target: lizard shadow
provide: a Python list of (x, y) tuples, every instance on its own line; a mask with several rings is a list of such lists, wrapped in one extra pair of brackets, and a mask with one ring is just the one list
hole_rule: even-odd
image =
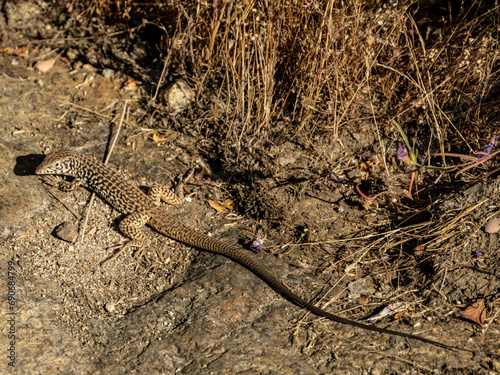
[(46, 155), (40, 154), (27, 154), (29, 155), (24, 155), (16, 157), (16, 164), (13, 170), (14, 174), (18, 176), (23, 176), (36, 175), (35, 172), (37, 166), (42, 162)]

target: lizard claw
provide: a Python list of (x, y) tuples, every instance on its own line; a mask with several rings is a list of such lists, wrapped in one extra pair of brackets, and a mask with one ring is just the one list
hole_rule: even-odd
[(115, 250), (119, 249), (118, 251), (113, 254), (109, 257), (100, 262), (100, 266), (102, 266), (108, 262), (114, 260), (123, 254), (125, 250), (129, 248), (130, 247), (136, 247), (137, 251), (136, 255), (141, 254), (143, 250), (146, 246), (142, 241), (135, 240), (131, 240), (123, 244), (120, 244), (107, 248), (107, 250)]
[(76, 179), (76, 178), (72, 181), (68, 181), (64, 179), (57, 175), (43, 175), (41, 178), (43, 182), (50, 186), (55, 187), (62, 191), (68, 192), (73, 191), (75, 190), (79, 183), (79, 179)]
[(49, 186), (58, 187), (60, 182), (62, 181), (62, 177), (61, 179), (60, 176), (54, 175), (44, 175), (40, 177), (43, 182)]

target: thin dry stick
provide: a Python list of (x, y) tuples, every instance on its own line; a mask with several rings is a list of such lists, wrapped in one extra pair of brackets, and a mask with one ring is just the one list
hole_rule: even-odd
[[(100, 112), (95, 111), (89, 108), (67, 101), (66, 100), (63, 104), (74, 107), (78, 109), (83, 110), (85, 111), (101, 117), (105, 119), (111, 120), (113, 117)], [(126, 99), (125, 102), (132, 101), (132, 100), (136, 101), (138, 100), (130, 99)], [(132, 126), (133, 124), (126, 121), (123, 121), (127, 124)], [(108, 109), (109, 107), (109, 106), (105, 108), (103, 109)]]
[(171, 52), (169, 48), (168, 56), (165, 59), (163, 68), (159, 79), (157, 85), (155, 92), (155, 93), (149, 104), (149, 105), (153, 105), (155, 102), (158, 95), (158, 93), (164, 78), (166, 74), (167, 66), (168, 66), (170, 62)]
[[(472, 206), (465, 209), (455, 218), (446, 223), (443, 224), (444, 228), (435, 231), (438, 237), (438, 238), (430, 242), (429, 241), (429, 246), (435, 246), (450, 237), (449, 235), (443, 237), (443, 234), (450, 233), (452, 228), (465, 216), (489, 200), (489, 198), (485, 198), (473, 206)], [(431, 235), (435, 232), (431, 232), (430, 235)]]
[[(353, 238), (337, 240), (316, 242), (314, 243), (309, 243), (310, 245), (315, 244), (325, 243), (344, 242), (351, 241), (357, 239), (366, 239), (375, 237), (382, 236), (373, 242), (368, 246), (364, 248), (365, 250), (355, 262), (347, 268), (344, 274), (321, 298), (318, 302), (321, 302), (343, 279), (351, 269), (359, 263), (368, 252), (370, 250), (382, 241), (399, 232), (404, 231), (408, 232), (411, 230), (417, 230), (423, 227), (427, 226), (433, 222), (429, 221), (427, 222), (410, 225), (406, 227), (397, 229), (383, 233), (374, 235), (373, 234), (366, 236), (360, 237), (353, 239)], [(299, 328), (301, 324), (309, 314), (309, 312), (307, 312), (296, 325), (296, 327), (293, 336), (297, 335)], [(334, 297), (327, 302), (321, 307), (325, 308), (326, 307), (335, 301), (336, 297)]]
[[(426, 96), (426, 100), (429, 93), (418, 83), (412, 78), (404, 73), (389, 66), (383, 64), (377, 63), (375, 66), (384, 68), (394, 72), (399, 75), (411, 82), (416, 87)], [(438, 106), (438, 109), (440, 113), (454, 129), (471, 151), (473, 153), (473, 148), (469, 144), (462, 134), (456, 127), (452, 120), (448, 117), (444, 111)], [(431, 93), (442, 86), (440, 85), (432, 89)], [(411, 108), (411, 107), (399, 114), (401, 115)]]
[[(364, 236), (347, 238), (312, 242), (308, 242), (292, 244), (289, 243), (282, 246), (279, 248), (283, 249), (288, 246), (298, 246), (311, 245), (328, 244), (348, 242), (352, 241), (369, 239), (379, 237), (381, 236), (386, 237), (404, 231), (417, 230), (430, 225), (433, 221), (428, 221), (420, 223), (414, 224), (404, 227), (381, 233), (372, 233)], [(272, 246), (268, 248), (279, 247), (277, 246)]]
[[(107, 164), (120, 133), (125, 116), (128, 109), (128, 100), (125, 101), (121, 118), (115, 135), (110, 146), (108, 154), (105, 159), (104, 164)], [(80, 234), (82, 243), (84, 239), (84, 235), (86, 228), (90, 211), (93, 205), (95, 197), (95, 193), (93, 191), (92, 193), (87, 206), (86, 212), (84, 216), (84, 220)]]
[(125, 100), (122, 116), (119, 123), (116, 134), (112, 141), (107, 157), (105, 159), (104, 164), (106, 165), (108, 162), (117, 140), (120, 133), (125, 116), (129, 108), (128, 107), (128, 100)]
[(496, 312), (495, 314), (488, 323), (483, 332), (482, 335), (483, 336), (485, 335), (490, 326), (496, 318), (500, 313), (500, 307)]
[(78, 219), (81, 219), (81, 215), (80, 215), (68, 205), (63, 201), (56, 195), (53, 192), (49, 191), (49, 193), (53, 198), (57, 200), (69, 211)]

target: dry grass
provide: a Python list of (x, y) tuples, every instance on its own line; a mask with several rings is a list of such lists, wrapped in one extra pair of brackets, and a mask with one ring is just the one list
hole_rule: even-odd
[[(388, 120), (393, 119), (401, 126), (427, 159), (431, 153), (457, 151), (470, 153), (481, 149), (493, 134), (487, 123), (493, 112), (490, 94), (499, 79), (497, 70), (499, 9), (480, 3), (464, 4), (459, 8), (442, 8), (438, 5), (423, 9), (416, 2), (404, 1), (394, 7), (374, 1), (363, 5), (357, 2), (312, 1), (309, 7), (301, 1), (258, 1), (254, 0), (201, 2), (157, 0), (143, 3), (130, 1), (92, 0), (82, 14), (87, 17), (96, 15), (114, 22), (119, 21), (154, 29), (156, 36), (151, 41), (165, 65), (165, 71), (180, 70), (190, 75), (198, 93), (198, 103), (205, 112), (200, 126), (212, 128), (236, 145), (236, 153), (240, 152), (242, 145), (256, 137), (267, 138), (274, 118), (285, 118), (288, 122), (289, 139), (300, 133), (302, 142), (309, 146), (314, 145), (317, 134), (338, 141), (343, 133), (355, 129), (372, 131), (374, 123), (382, 125), (384, 136), (397, 141), (399, 136)], [(447, 164), (443, 156), (440, 163)]]
[[(372, 105), (377, 115), (408, 118), (419, 108), (426, 107), (425, 120), (434, 127), (435, 135), (442, 143), (451, 120), (445, 111), (464, 103), (476, 103), (486, 98), (499, 73), (495, 70), (499, 9), (475, 3), (448, 10), (437, 5), (433, 8), (421, 9), (416, 2), (404, 1), (394, 7), (374, 1), (364, 5), (354, 2), (313, 1), (309, 8), (301, 1), (258, 1), (254, 0), (201, 2), (156, 0), (148, 2), (93, 0), (81, 7), (86, 18), (97, 15), (110, 21), (131, 22), (138, 21), (158, 27), (157, 49), (171, 64), (185, 69), (198, 83), (199, 94), (203, 98), (211, 82), (216, 88), (214, 93), (226, 103), (225, 119), (228, 133), (237, 137), (244, 133), (253, 134), (268, 126), (272, 116), (291, 115), (298, 129), (313, 130), (317, 128), (308, 121), (319, 116), (326, 121), (320, 127), (337, 135), (345, 122), (356, 117), (372, 116)], [(476, 105), (464, 118), (469, 120), (477, 116), (480, 109)]]

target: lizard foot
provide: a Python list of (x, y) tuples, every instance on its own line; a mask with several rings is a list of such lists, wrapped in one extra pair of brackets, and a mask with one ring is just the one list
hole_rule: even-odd
[(110, 247), (106, 250), (119, 250), (113, 254), (109, 257), (100, 262), (100, 266), (102, 266), (110, 261), (117, 259), (120, 256), (124, 253), (124, 251), (131, 247), (135, 247), (137, 248), (136, 257), (141, 254), (143, 250), (146, 246), (143, 241), (136, 240), (132, 240), (125, 243)]

